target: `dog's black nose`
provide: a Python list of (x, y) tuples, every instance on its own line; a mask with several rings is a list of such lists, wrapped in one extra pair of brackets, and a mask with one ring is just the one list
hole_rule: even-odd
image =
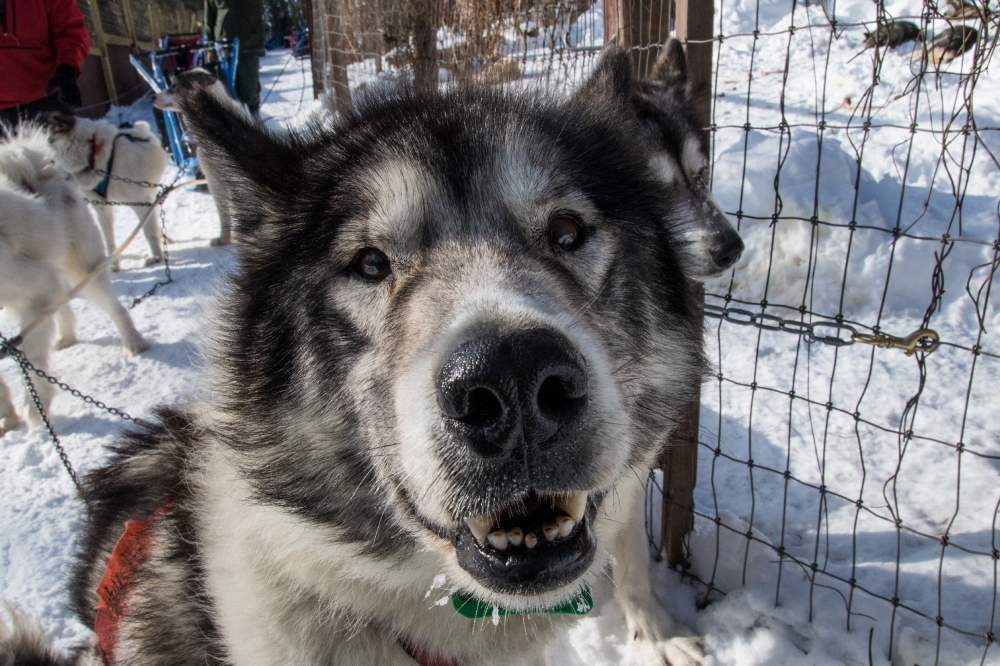
[(735, 264), (741, 255), (744, 249), (744, 244), (738, 233), (733, 231), (722, 234), (716, 241), (711, 249), (711, 254), (713, 261), (719, 269), (725, 269)]
[(451, 355), (437, 377), (438, 400), (449, 428), (482, 457), (513, 456), (521, 446), (544, 448), (556, 444), (584, 412), (587, 402), (587, 373), (582, 355), (562, 336), (547, 330), (534, 329), (498, 335), (488, 335), (463, 343)]

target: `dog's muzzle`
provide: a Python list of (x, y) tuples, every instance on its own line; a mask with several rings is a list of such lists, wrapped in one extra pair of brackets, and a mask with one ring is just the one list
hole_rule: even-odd
[[(577, 435), (588, 409), (588, 377), (585, 359), (565, 337), (544, 328), (485, 335), (458, 345), (437, 376), (437, 398), (452, 440), (482, 458), (526, 464), (528, 479), (533, 452), (557, 448)], [(489, 513), (465, 518), (463, 525), (449, 533), (460, 565), (491, 591), (514, 594), (537, 594), (567, 585), (582, 575), (593, 561), (597, 545), (592, 526), (600, 498), (584, 492), (542, 493), (532, 490)]]

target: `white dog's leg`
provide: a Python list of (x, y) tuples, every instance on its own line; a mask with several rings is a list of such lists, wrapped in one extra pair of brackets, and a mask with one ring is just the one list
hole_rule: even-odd
[[(114, 233), (114, 214), (112, 206), (98, 205), (93, 205), (92, 207), (98, 220), (105, 246), (107, 256), (110, 256), (116, 248)], [(110, 267), (113, 272), (120, 270), (120, 263), (117, 258)]]
[(152, 207), (151, 206), (129, 206), (136, 215), (138, 220), (145, 220), (143, 231), (150, 250), (150, 254), (145, 263), (146, 266), (152, 265), (163, 260), (163, 255), (161, 242), (162, 238), (162, 230), (159, 213), (160, 209), (159, 205)]
[(6, 433), (16, 428), (23, 422), (18, 416), (11, 400), (9, 389), (1, 377), (0, 380), (0, 438)]
[(118, 329), (122, 338), (123, 350), (126, 356), (135, 356), (150, 348), (150, 344), (144, 340), (136, 328), (127, 310), (118, 300), (108, 274), (102, 272), (82, 290), (82, 294), (108, 314)]
[(619, 488), (625, 526), (616, 538), (612, 548), (613, 561), (613, 576), (616, 586), (616, 598), (625, 615), (630, 638), (634, 641), (643, 666), (700, 666), (704, 663), (701, 641), (671, 619), (653, 596), (649, 579), (649, 559), (644, 517), (644, 480), (630, 480), (631, 489)]
[(56, 314), (56, 318), (58, 330), (58, 337), (55, 344), (55, 349), (64, 349), (76, 344), (78, 339), (75, 333), (75, 328), (76, 320), (75, 315), (68, 303), (59, 309)]
[[(48, 371), (48, 360), (56, 330), (56, 324), (52, 317), (46, 317), (33, 332), (26, 336), (19, 348), (35, 368), (44, 371)], [(47, 413), (53, 397), (54, 389), (53, 385), (31, 372), (31, 380), (42, 409)], [(26, 420), (31, 427), (41, 424), (42, 419), (29, 391), (26, 388), (24, 401)], [(47, 301), (38, 301), (28, 308), (21, 312), (23, 322), (30, 322), (50, 305)]]

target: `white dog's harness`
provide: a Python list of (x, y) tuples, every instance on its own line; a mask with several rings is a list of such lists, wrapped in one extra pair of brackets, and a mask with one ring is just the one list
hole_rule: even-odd
[[(119, 131), (112, 140), (110, 153), (104, 169), (104, 178), (91, 190), (103, 197), (106, 197), (114, 161), (116, 141), (123, 136), (133, 143), (147, 143), (151, 140), (148, 138), (140, 138), (126, 132)], [(91, 146), (90, 154), (88, 160), (88, 169), (95, 172), (95, 165), (96, 157), (104, 147), (105, 141), (97, 139), (97, 133), (88, 140)], [(131, 129), (132, 125), (129, 122), (119, 126), (119, 129)]]

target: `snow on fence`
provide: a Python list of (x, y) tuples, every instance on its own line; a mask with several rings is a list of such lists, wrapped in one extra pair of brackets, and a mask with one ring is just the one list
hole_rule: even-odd
[[(313, 71), (316, 90), (333, 90), (340, 108), (350, 108), (350, 93), (388, 72), (408, 72), (419, 86), (473, 78), (504, 84), (568, 91), (589, 72), (606, 37), (633, 48), (637, 72), (645, 71), (668, 34), (685, 40), (712, 150), (714, 193), (748, 244), (742, 259), (728, 274), (705, 285), (705, 336), (715, 366), (687, 435), (677, 437), (653, 483), (652, 504), (666, 477), (662, 530), (658, 511), (651, 512), (651, 541), (700, 585), (704, 605), (725, 594), (752, 610), (745, 616), (791, 628), (803, 616), (817, 629), (836, 627), (855, 638), (835, 656), (848, 662), (905, 664), (1000, 663), (996, 632), (1000, 446), (999, 345), (987, 336), (1000, 322), (991, 293), (1000, 255), (997, 195), (1000, 191), (1000, 85), (989, 75), (999, 27), (996, 5), (980, 0), (805, 0), (716, 0), (714, 16), (703, 3), (620, 0), (544, 3), (533, 0), (375, 0), (312, 0)], [(809, 654), (811, 637), (787, 628), (791, 642)]]

